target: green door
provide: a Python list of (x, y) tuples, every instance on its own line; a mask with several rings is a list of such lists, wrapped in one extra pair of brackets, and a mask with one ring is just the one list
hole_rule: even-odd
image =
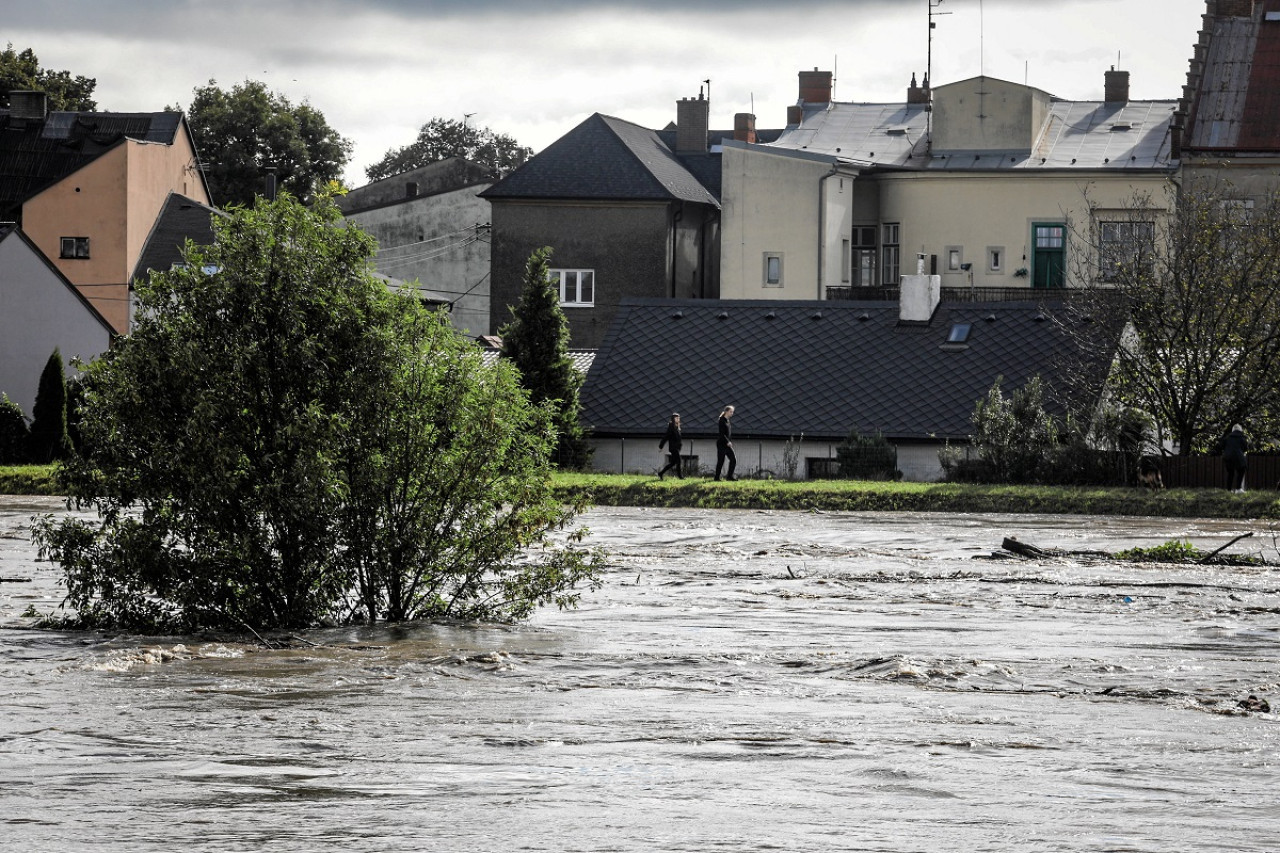
[(1034, 223), (1033, 228), (1033, 269), (1032, 286), (1038, 288), (1065, 288), (1065, 225), (1060, 223)]

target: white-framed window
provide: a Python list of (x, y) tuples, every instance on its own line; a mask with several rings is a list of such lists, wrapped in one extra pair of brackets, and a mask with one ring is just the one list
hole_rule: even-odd
[(1154, 249), (1154, 223), (1149, 221), (1131, 221), (1099, 222), (1100, 251), (1099, 268), (1100, 279), (1105, 282), (1115, 282), (1123, 277), (1125, 269), (1136, 263), (1149, 263)]
[(88, 259), (90, 256), (89, 243), (89, 237), (62, 237), (60, 240), (60, 257), (66, 259)]
[(883, 275), (882, 283), (887, 286), (898, 286), (900, 277), (900, 223), (884, 223), (881, 228), (882, 242), (881, 250), (883, 263), (882, 268)]
[(876, 285), (876, 263), (877, 245), (876, 236), (877, 228), (873, 225), (868, 226), (854, 226), (853, 231), (853, 261), (854, 277), (851, 283), (857, 286), (871, 287)]
[(559, 286), (560, 302), (561, 306), (570, 307), (593, 307), (595, 291), (594, 282), (594, 270), (586, 269), (550, 269), (548, 278)]
[(954, 246), (948, 246), (946, 249), (946, 258), (947, 270), (950, 272), (960, 272), (963, 268), (963, 251), (962, 247)]
[(764, 252), (763, 259), (762, 282), (764, 287), (783, 287), (783, 254), (778, 252)]
[(1005, 269), (1005, 250), (1003, 246), (989, 246), (987, 249), (987, 273), (1003, 273)]

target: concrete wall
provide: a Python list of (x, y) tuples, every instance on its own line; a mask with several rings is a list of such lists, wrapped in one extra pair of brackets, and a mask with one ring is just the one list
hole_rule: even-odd
[(15, 231), (0, 238), (0, 351), (0, 389), (30, 417), (42, 371), (54, 348), (60, 349), (69, 376), (76, 375), (70, 361), (76, 356), (88, 361), (106, 351), (110, 341), (110, 331), (77, 294)]
[[(664, 450), (659, 450), (660, 431), (650, 438), (593, 438), (593, 470), (604, 473), (619, 473), (652, 475), (668, 461)], [(778, 439), (755, 439), (734, 437), (734, 447), (738, 462), (737, 475), (745, 479), (762, 470), (770, 472), (777, 479), (787, 478), (786, 442)], [(941, 444), (903, 444), (898, 446), (898, 469), (902, 471), (904, 481), (935, 482), (942, 478), (944, 472), (937, 458)], [(805, 480), (808, 468), (806, 460), (834, 460), (838, 441), (805, 439), (799, 443), (795, 480)], [(714, 437), (692, 439), (685, 437), (682, 456), (697, 456), (698, 475), (709, 475), (714, 472), (716, 453)], [(688, 477), (696, 472), (686, 469), (685, 473)]]
[(1050, 108), (1051, 96), (1040, 90), (988, 77), (978, 77), (933, 88), (933, 151), (966, 150), (1031, 150)]
[[(830, 159), (787, 150), (725, 145), (722, 156), (721, 299), (822, 299), (826, 287), (842, 284), (844, 241), (850, 237), (856, 207), (854, 172), (837, 170)], [(782, 255), (782, 286), (772, 286), (765, 283), (766, 255)]]
[(346, 214), (346, 218), (374, 236), (380, 245), (375, 262), (378, 272), (407, 283), (416, 280), (421, 284), (420, 294), (434, 301), (452, 303), (451, 320), (455, 327), (474, 336), (490, 334), (490, 204), (478, 196), (489, 184), (480, 184), (427, 196), (404, 198), (399, 202)]
[(532, 251), (549, 245), (552, 249), (551, 267), (567, 269), (590, 269), (595, 271), (594, 307), (565, 307), (573, 348), (597, 349), (617, 311), (620, 300), (626, 297), (666, 298), (673, 296), (669, 273), (673, 255), (672, 207), (664, 202), (634, 202), (602, 203), (549, 201), (523, 202), (504, 200), (492, 204), (493, 240), (491, 251), (490, 329), (496, 334), (510, 319), (509, 307), (519, 303), (525, 265)]

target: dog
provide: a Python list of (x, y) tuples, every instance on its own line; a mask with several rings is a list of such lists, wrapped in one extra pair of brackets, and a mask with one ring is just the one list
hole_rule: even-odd
[(1149, 456), (1140, 457), (1138, 468), (1138, 485), (1149, 489), (1153, 491), (1164, 488), (1160, 469), (1156, 461)]

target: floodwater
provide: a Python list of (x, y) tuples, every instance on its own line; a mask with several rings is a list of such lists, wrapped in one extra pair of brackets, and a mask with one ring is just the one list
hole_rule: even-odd
[(1184, 536), (1204, 548), (1256, 531), (1230, 551), (1277, 554), (1268, 523), (1039, 516), (914, 515), (600, 509), (586, 515), (594, 543), (613, 551), (603, 590), (586, 594), (579, 611), (547, 611), (520, 626), (463, 625), (317, 631), (304, 636), (317, 646), (275, 651), (199, 638), (116, 638), (29, 630), (20, 615), (30, 606), (47, 613), (61, 599), (54, 567), (36, 560), (25, 530), (32, 512), (62, 512), (55, 500), (0, 498), (0, 846), (5, 851), (1010, 851), (1280, 851), (1280, 714), (1238, 707), (1252, 695), (1280, 709), (1280, 569), (1115, 564), (1084, 555), (1031, 561), (990, 559), (1006, 535), (1047, 549), (1112, 551)]

